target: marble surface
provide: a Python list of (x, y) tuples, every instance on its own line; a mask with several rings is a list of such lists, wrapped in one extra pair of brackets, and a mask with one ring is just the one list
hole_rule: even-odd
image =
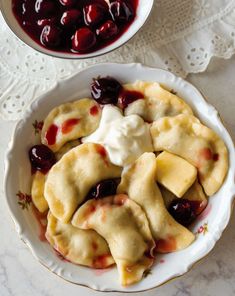
[[(0, 296), (51, 296), (55, 295), (58, 296), (67, 295), (71, 296), (84, 295), (82, 296), (97, 295), (101, 296), (107, 294), (95, 292), (72, 284), (64, 281), (48, 271), (35, 260), (28, 249), (20, 239), (16, 233), (5, 202), (3, 187), (4, 164), (3, 163), (5, 151), (13, 130), (15, 122), (5, 122), (0, 119), (0, 128), (1, 132), (0, 143), (0, 193), (1, 197), (0, 212)], [(222, 295), (231, 296), (235, 294), (235, 215), (233, 214), (229, 225), (221, 238), (211, 253), (203, 260), (193, 267), (191, 271), (182, 277), (168, 283), (158, 288), (148, 292), (141, 293), (141, 295), (151, 296), (156, 295), (187, 296), (195, 295), (212, 296), (218, 296)], [(211, 103), (218, 109), (223, 119), (225, 124), (235, 141), (235, 122), (234, 118), (235, 110), (235, 56), (229, 60), (213, 60), (206, 72), (198, 74), (189, 75), (187, 79), (200, 89), (207, 99)], [(113, 295), (124, 295), (119, 293), (110, 293)]]

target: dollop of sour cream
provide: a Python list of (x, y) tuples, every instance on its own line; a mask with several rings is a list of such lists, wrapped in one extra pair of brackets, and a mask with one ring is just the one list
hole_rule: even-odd
[(103, 109), (100, 124), (98, 128), (95, 132), (88, 136), (83, 138), (82, 141), (83, 143), (88, 142), (96, 143), (100, 144), (104, 146), (107, 152), (112, 163), (118, 166), (125, 166), (131, 164), (145, 152), (153, 152), (153, 147), (150, 132), (149, 126), (140, 116), (136, 115), (123, 116), (122, 111), (118, 108), (114, 106), (110, 105), (106, 105)]

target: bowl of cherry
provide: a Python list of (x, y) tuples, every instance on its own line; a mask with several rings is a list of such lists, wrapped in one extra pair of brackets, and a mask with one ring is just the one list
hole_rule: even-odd
[(8, 1), (0, 0), (0, 7), (5, 20), (12, 31), (25, 43), (36, 50), (43, 53), (57, 57), (74, 59), (89, 58), (107, 53), (121, 46), (134, 36), (145, 23), (151, 11), (154, 0), (48, 0), (14, 0)]

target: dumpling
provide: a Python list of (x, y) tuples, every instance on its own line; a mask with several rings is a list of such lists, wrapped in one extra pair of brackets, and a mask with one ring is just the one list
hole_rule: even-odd
[[(198, 180), (196, 180), (192, 186), (189, 189), (182, 197), (182, 199), (185, 199), (196, 203), (198, 204), (194, 206), (197, 208), (196, 215), (198, 215), (206, 208), (207, 204), (208, 203), (207, 198), (201, 186), (198, 182)], [(171, 192), (166, 189), (165, 187), (161, 186), (160, 185), (160, 190), (162, 194), (165, 205), (168, 208), (172, 201), (178, 198), (178, 197)]]
[(49, 205), (50, 210), (55, 217), (61, 221), (67, 223), (77, 208), (79, 204), (81, 204), (91, 188), (99, 182), (106, 179), (119, 178), (121, 175), (122, 168), (116, 166), (110, 163), (105, 149), (100, 144), (86, 143), (73, 148), (68, 152), (53, 166), (49, 172), (45, 185), (44, 195)]
[(92, 133), (98, 127), (101, 115), (101, 110), (99, 106), (95, 101), (90, 99), (85, 98), (72, 102), (66, 103), (54, 108), (48, 115), (45, 119), (41, 135), (41, 142), (49, 147), (52, 151), (57, 152), (64, 144), (68, 142), (88, 135)]
[(156, 82), (137, 81), (133, 84), (128, 84), (124, 86), (125, 89), (137, 91), (143, 93), (143, 99), (139, 99), (128, 105), (128, 106), (125, 110), (125, 115), (137, 114), (142, 117), (145, 121), (149, 122), (153, 122), (159, 118), (166, 116), (174, 116), (180, 114), (193, 114), (191, 108), (180, 98), (176, 95), (165, 89), (158, 83)]
[(179, 197), (182, 197), (185, 193), (192, 185), (196, 179), (197, 175), (197, 170), (194, 166), (184, 159), (174, 154), (164, 151), (156, 157), (157, 167), (157, 174), (156, 181), (162, 185)]
[(199, 180), (203, 187), (206, 194), (210, 196), (217, 192), (221, 186), (227, 173), (228, 167), (228, 156), (227, 149), (224, 143), (215, 132), (202, 124), (201, 124), (199, 120), (193, 116), (185, 115), (182, 114), (174, 117), (168, 117), (162, 118), (154, 122), (151, 127), (150, 130), (152, 136), (154, 148), (155, 151), (160, 151), (165, 150), (184, 158), (196, 167), (197, 167), (199, 175)]
[(36, 208), (42, 213), (48, 210), (48, 204), (44, 196), (44, 189), (46, 177), (47, 176), (39, 171), (36, 171), (36, 172), (33, 176), (31, 191), (32, 200)]
[(57, 161), (61, 159), (63, 155), (73, 148), (76, 147), (81, 144), (81, 142), (78, 138), (77, 140), (75, 140), (68, 142), (64, 145), (55, 153), (56, 159)]
[(115, 263), (111, 255), (110, 251), (106, 242), (99, 234), (92, 230), (82, 230), (77, 228), (73, 226), (69, 223), (68, 224), (58, 221), (49, 211), (48, 216), (48, 221), (46, 233), (46, 237), (49, 242), (53, 247), (57, 251), (70, 262), (87, 266), (94, 268), (106, 268)]
[(125, 193), (133, 200), (143, 208), (149, 221), (152, 234), (156, 242), (156, 250), (163, 253), (177, 251), (185, 248), (191, 244), (194, 240), (194, 234), (174, 220), (173, 218), (168, 212), (164, 204), (161, 193), (156, 182), (156, 171), (157, 173), (156, 158), (154, 153), (144, 153), (130, 168), (123, 172), (121, 180), (117, 190), (118, 193)]
[(112, 196), (97, 200), (93, 199), (88, 201), (77, 210), (72, 220), (72, 224), (77, 227), (84, 229), (93, 229), (99, 233), (108, 243), (110, 250), (118, 269), (122, 285), (126, 286), (137, 282), (142, 278), (144, 271), (148, 269), (152, 264), (154, 259), (152, 253), (155, 246), (149, 227), (148, 221), (144, 212), (137, 204), (128, 198), (128, 196), (122, 194), (120, 195)]

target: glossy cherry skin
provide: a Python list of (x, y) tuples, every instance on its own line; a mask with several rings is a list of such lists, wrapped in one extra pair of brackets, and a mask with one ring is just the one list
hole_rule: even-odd
[(135, 101), (139, 99), (143, 99), (144, 97), (144, 96), (141, 92), (137, 91), (134, 91), (122, 90), (119, 95), (118, 101), (118, 105), (121, 109), (125, 109), (130, 104)]
[(101, 78), (93, 79), (93, 83), (91, 85), (91, 92), (92, 98), (98, 102), (100, 104), (115, 104), (117, 103), (119, 94), (122, 88), (121, 84), (115, 79), (111, 77), (107, 77), (105, 78)]
[(112, 17), (112, 19), (116, 22), (120, 22), (125, 23), (129, 21), (133, 16), (134, 15), (133, 10), (125, 1), (121, 0), (115, 0), (117, 1), (113, 1), (110, 5), (110, 13)]
[(77, 0), (59, 0), (60, 3), (64, 6), (69, 8), (74, 6), (76, 4)]
[(115, 195), (117, 190), (118, 182), (115, 180), (109, 179), (111, 180), (105, 180), (100, 182), (93, 187), (90, 191), (87, 196), (87, 199), (91, 199), (93, 198), (97, 199), (113, 195)]
[(106, 17), (107, 12), (104, 6), (103, 6), (99, 4), (92, 4), (85, 6), (83, 10), (84, 16), (84, 21), (87, 26), (91, 26), (93, 27), (104, 21)]
[(41, 19), (37, 21), (37, 25), (42, 28), (46, 26), (47, 25), (56, 25), (56, 19), (54, 18), (44, 18), (46, 19)]
[(31, 148), (28, 153), (31, 164), (32, 170), (37, 170), (42, 171), (45, 173), (55, 164), (56, 160), (54, 153), (46, 146), (41, 144), (42, 145), (36, 145), (32, 147)]
[(51, 0), (36, 0), (35, 5), (35, 12), (41, 17), (49, 17), (55, 14), (56, 12), (56, 7), (57, 9), (55, 2)]
[(80, 53), (87, 51), (93, 47), (96, 43), (96, 37), (94, 33), (88, 28), (84, 27), (77, 30), (72, 38), (72, 49), (77, 52), (82, 52)]
[(41, 43), (48, 47), (53, 48), (54, 48), (58, 47), (61, 43), (62, 40), (61, 39), (62, 31), (57, 26), (53, 25), (46, 25), (43, 29), (40, 38)]
[(99, 27), (96, 31), (97, 36), (98, 36), (103, 39), (109, 39), (113, 37), (118, 34), (119, 31), (117, 26), (113, 21), (109, 20), (107, 21)]
[[(44, 47), (61, 53), (88, 54), (104, 48), (113, 43), (127, 31), (134, 19), (138, 6), (138, 0), (110, 0), (112, 8), (112, 16), (109, 3), (104, 0), (12, 0), (12, 10), (15, 17), (24, 31), (36, 42)], [(82, 33), (82, 41), (78, 43), (76, 30), (85, 28), (92, 30), (93, 34), (90, 31), (89, 34)], [(126, 22), (122, 19), (128, 19), (133, 12), (133, 17)], [(83, 43), (86, 46), (79, 46)], [(117, 21), (113, 21), (116, 17)]]
[(63, 26), (66, 27), (70, 27), (75, 26), (81, 23), (82, 21), (82, 14), (80, 10), (76, 9), (70, 9), (72, 10), (65, 11), (62, 16), (60, 21)]
[(190, 200), (179, 198), (181, 199), (176, 199), (172, 201), (168, 209), (169, 212), (173, 217), (176, 221), (185, 226), (187, 226), (191, 224), (195, 219), (196, 217), (196, 213), (194, 207), (194, 206), (190, 201)]

